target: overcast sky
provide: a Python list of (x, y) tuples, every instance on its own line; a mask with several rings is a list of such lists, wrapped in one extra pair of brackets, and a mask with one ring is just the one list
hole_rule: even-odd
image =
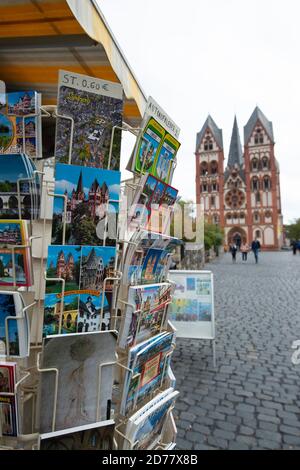
[(281, 188), (284, 219), (286, 223), (300, 216), (300, 150), (299, 146), (300, 126), (300, 60), (300, 4), (299, 0), (196, 0), (99, 0), (99, 4), (112, 30), (146, 95), (151, 95), (175, 121), (181, 129), (180, 140), (182, 144), (172, 185), (178, 188), (183, 198), (195, 200), (195, 146), (196, 134), (201, 128), (209, 112), (223, 132), (225, 155), (227, 159), (234, 116), (236, 112), (243, 144), (243, 128), (257, 104), (273, 124), (276, 144), (275, 153), (281, 169)]

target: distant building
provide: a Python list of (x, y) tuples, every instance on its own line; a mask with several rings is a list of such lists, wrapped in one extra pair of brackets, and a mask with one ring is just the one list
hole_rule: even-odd
[(58, 254), (56, 269), (56, 273), (58, 278), (61, 278), (67, 281), (71, 281), (75, 279), (75, 264), (73, 254), (69, 253), (66, 259), (63, 250), (61, 250)]
[(234, 121), (227, 165), (224, 172), (224, 152), (222, 131), (216, 124), (210, 115), (197, 135), (196, 146), (196, 197), (197, 203), (203, 202), (206, 221), (218, 225), (224, 229), (225, 235), (225, 245), (234, 241), (238, 246), (245, 240), (249, 245), (255, 237), (260, 241), (262, 248), (268, 250), (278, 249), (283, 245), (282, 234), (283, 221), (281, 209), (280, 182), (280, 174), (279, 165), (275, 157), (274, 150), (275, 143), (272, 124), (257, 106), (244, 129), (244, 151), (243, 153), (236, 117)]

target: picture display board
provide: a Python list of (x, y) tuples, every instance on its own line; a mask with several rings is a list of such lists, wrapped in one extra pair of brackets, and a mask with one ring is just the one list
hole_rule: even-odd
[(214, 299), (214, 293), (213, 276), (212, 272), (208, 271), (171, 270), (169, 273), (169, 280), (175, 284), (175, 289), (172, 302), (170, 308), (170, 314), (169, 319), (177, 330), (176, 336), (179, 337), (215, 340)]

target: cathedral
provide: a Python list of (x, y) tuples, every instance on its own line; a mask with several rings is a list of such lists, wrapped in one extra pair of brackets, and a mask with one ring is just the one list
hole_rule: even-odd
[(210, 115), (205, 122), (196, 139), (196, 203), (204, 205), (205, 220), (210, 223), (219, 225), (224, 231), (224, 244), (228, 245), (234, 241), (239, 247), (242, 242), (250, 244), (256, 237), (264, 250), (276, 250), (282, 248), (282, 235), (283, 219), (281, 210), (280, 177), (279, 165), (275, 157), (274, 150), (275, 143), (272, 124), (257, 106), (244, 128), (244, 150), (243, 152), (236, 116), (234, 121), (227, 163), (224, 171), (224, 151), (222, 130), (218, 127)]

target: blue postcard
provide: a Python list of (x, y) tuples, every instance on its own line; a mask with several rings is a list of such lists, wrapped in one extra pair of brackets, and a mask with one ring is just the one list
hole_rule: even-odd
[(66, 244), (97, 245), (102, 245), (104, 237), (106, 237), (106, 245), (115, 245), (116, 240), (117, 222), (117, 216), (119, 208), (120, 182), (120, 172), (72, 165), (56, 164), (55, 175), (55, 194), (61, 195), (66, 197), (66, 213), (64, 219), (64, 197), (54, 197), (53, 231), (52, 229), (52, 243), (57, 244), (62, 243), (63, 222), (65, 222), (66, 226)]

